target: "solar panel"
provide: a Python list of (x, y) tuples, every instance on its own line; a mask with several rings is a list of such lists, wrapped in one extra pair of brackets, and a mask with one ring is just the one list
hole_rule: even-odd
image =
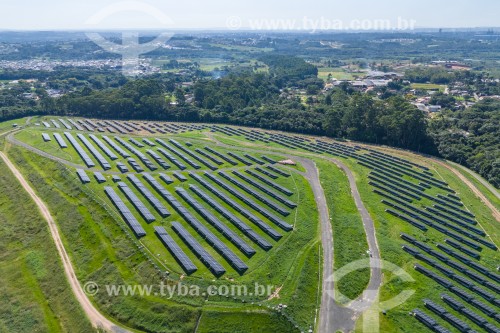
[(69, 147), (67, 145), (66, 143), (62, 137), (59, 133), (53, 133), (54, 137), (58, 143), (61, 149), (62, 148), (64, 149)]
[(213, 199), (195, 185), (190, 185), (190, 189), (194, 192), (209, 205), (237, 227), (241, 231), (250, 239), (253, 241), (266, 251), (271, 249), (272, 245), (266, 240), (257, 233), (232, 213), (221, 205), (215, 200)]
[(171, 236), (167, 232), (164, 227), (159, 226), (155, 226), (154, 228), (157, 235), (162, 242), (176, 260), (181, 266), (187, 274), (191, 274), (197, 271), (197, 267), (179, 246)]
[(109, 163), (102, 155), (88, 140), (83, 134), (77, 134), (77, 136), (84, 144), (87, 148), (98, 161), (100, 163), (104, 170), (108, 170), (111, 169), (111, 165)]
[(212, 174), (208, 173), (205, 173), (205, 176), (212, 180), (227, 191), (236, 197), (241, 200), (264, 216), (284, 230), (289, 231), (293, 230), (293, 227), (265, 209), (248, 198), (232, 187), (223, 182), (218, 178)]
[(278, 194), (269, 188), (249, 178), (235, 170), (232, 173), (260, 190), (269, 195), (278, 201), (284, 204), (289, 208), (293, 208), (297, 207), (297, 204), (287, 199), (282, 197)]
[(172, 139), (170, 139), (169, 142), (170, 142), (178, 148), (182, 150), (182, 151), (198, 161), (208, 167), (212, 171), (217, 169), (217, 167), (213, 165), (209, 162), (206, 160), (201, 158), (188, 149), (184, 147), (179, 143), (176, 141)]
[(118, 182), (118, 186), (120, 189), (125, 195), (136, 209), (146, 221), (146, 222), (150, 223), (156, 220), (154, 216), (138, 197), (135, 194), (127, 185), (127, 184), (123, 182)]
[(87, 174), (86, 174), (84, 170), (80, 169), (77, 169), (77, 174), (79, 177), (82, 183), (90, 183), (90, 179)]
[(225, 155), (218, 152), (209, 147), (205, 146), (204, 149), (215, 155), (224, 160), (232, 165), (237, 165), (238, 163), (233, 160)]
[(245, 272), (249, 267), (231, 251), (228, 247), (185, 208), (173, 195), (159, 184), (152, 176), (145, 174), (144, 177), (162, 196), (198, 233), (215, 249), (241, 274)]
[(160, 215), (162, 217), (167, 217), (171, 215), (169, 211), (167, 209), (149, 190), (135, 175), (130, 174), (127, 177), (129, 180), (150, 203)]
[[(187, 168), (183, 163), (179, 161), (176, 157), (165, 150), (161, 148), (156, 149), (162, 154), (181, 170), (185, 170)], [(158, 138), (157, 141), (159, 140)]]
[(102, 136), (103, 140), (105, 140), (118, 154), (124, 158), (128, 158), (131, 156), (127, 152), (117, 145), (116, 143), (106, 136)]
[(259, 172), (260, 172), (265, 175), (271, 178), (272, 179), (277, 179), (278, 177), (278, 176), (259, 167), (255, 168), (255, 170)]
[(89, 169), (90, 168), (95, 167), (95, 164), (88, 155), (83, 149), (73, 136), (68, 132), (63, 132), (66, 137), (70, 142), (82, 159)]
[(125, 204), (112, 188), (108, 186), (103, 189), (107, 195), (118, 210), (129, 226), (133, 231), (137, 237), (141, 237), (146, 235), (146, 233), (138, 221)]
[(250, 257), (254, 255), (257, 252), (249, 246), (246, 242), (229, 228), (225, 225), (214, 215), (202, 205), (198, 202), (186, 191), (183, 188), (177, 187), (176, 192), (197, 212), (208, 222), (213, 226), (246, 255)]
[(274, 166), (266, 166), (266, 168), (282, 176), (286, 177), (290, 177), (290, 173), (285, 172), (278, 168), (272, 167)]
[(94, 172), (94, 176), (96, 179), (98, 183), (103, 183), (107, 181), (105, 177), (99, 172)]
[(293, 195), (293, 192), (282, 186), (256, 173), (251, 170), (247, 169), (245, 172), (256, 178), (266, 184), (283, 193), (289, 196)]
[[(142, 152), (136, 149), (131, 145), (120, 138), (120, 137), (117, 136), (113, 138), (130, 151), (140, 159), (144, 164), (147, 168), (153, 171), (158, 169), (156, 165), (151, 162)], [(133, 166), (136, 170), (138, 169), (137, 168)], [(139, 172), (143, 172), (141, 171), (136, 171)]]
[(267, 234), (275, 240), (281, 239), (282, 235), (277, 232), (260, 219), (239, 204), (228, 196), (223, 193), (219, 190), (214, 187), (203, 179), (198, 175), (190, 172), (190, 176), (196, 180), (206, 188), (237, 211), (244, 216), (249, 220), (256, 225)]
[(172, 227), (179, 236), (189, 247), (197, 256), (211, 271), (215, 276), (219, 276), (223, 275), (226, 271), (203, 247), (181, 224), (177, 222), (173, 222)]
[(42, 140), (43, 138), (44, 142), (48, 142), (52, 140), (51, 139), (50, 136), (46, 133), (42, 133)]
[(290, 213), (289, 211), (262, 195), (261, 193), (254, 190), (248, 186), (244, 184), (230, 176), (222, 172), (217, 173), (222, 177), (229, 181), (244, 191), (248, 193), (258, 200), (265, 204), (272, 209), (284, 216), (288, 216)]
[(89, 136), (96, 144), (111, 160), (115, 160), (119, 158), (94, 134), (90, 134)]

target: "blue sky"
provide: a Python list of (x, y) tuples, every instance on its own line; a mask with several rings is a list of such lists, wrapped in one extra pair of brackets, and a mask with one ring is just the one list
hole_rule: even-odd
[[(417, 27), (477, 27), (500, 26), (500, 0), (382, 0), (378, 1), (368, 0), (286, 0), (213, 0), (209, 1), (193, 0), (170, 1), (166, 0), (136, 0), (135, 3), (144, 4), (148, 8), (152, 8), (163, 17), (168, 16), (171, 20), (169, 29), (181, 29), (226, 28), (228, 19), (243, 28), (248, 27), (252, 20), (292, 20), (303, 23), (304, 18), (312, 20), (326, 20), (348, 22), (355, 20), (387, 20), (396, 21), (399, 17), (405, 20), (414, 20)], [(0, 0), (0, 30), (9, 30), (85, 29), (92, 30), (98, 29), (149, 28), (154, 29), (165, 28), (166, 23), (138, 10), (114, 11), (112, 15), (91, 26), (85, 22), (111, 4), (118, 4), (116, 8), (125, 8), (124, 1), (108, 0), (46, 0), (42, 1), (24, 0)]]

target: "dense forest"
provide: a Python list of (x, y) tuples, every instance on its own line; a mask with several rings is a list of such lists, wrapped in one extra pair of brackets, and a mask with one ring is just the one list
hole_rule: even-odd
[[(500, 141), (500, 101), (485, 100), (468, 109), (451, 110), (454, 100), (447, 95), (436, 93), (432, 101), (445, 107), (441, 115), (432, 119), (428, 118), (400, 94), (388, 93), (378, 94), (357, 92), (347, 84), (342, 84), (325, 94), (319, 93), (322, 81), (317, 78), (317, 69), (300, 58), (277, 55), (268, 55), (260, 58), (269, 68), (269, 73), (233, 73), (218, 79), (197, 79), (191, 87), (182, 88), (178, 78), (159, 75), (132, 80), (116, 75), (109, 76), (104, 73), (82, 73), (69, 79), (64, 71), (52, 73), (52, 78), (45, 87), (37, 87), (34, 91), (22, 82), (14, 89), (0, 90), (0, 120), (35, 114), (67, 115), (114, 119), (134, 119), (224, 123), (349, 139), (364, 142), (392, 146), (429, 154), (439, 155), (467, 166), (481, 174), (496, 186), (500, 187)], [(443, 83), (458, 79), (443, 71), (412, 70), (408, 73), (415, 81)], [(461, 82), (480, 88), (476, 90), (495, 89), (499, 86), (486, 86), (477, 74), (459, 73)], [(72, 92), (56, 98), (49, 97), (45, 88), (56, 88), (69, 82), (76, 89)], [(305, 101), (297, 95), (289, 92), (302, 89), (316, 96), (314, 100), (310, 97)], [(38, 101), (19, 97), (29, 93), (36, 95)], [(186, 103), (186, 96), (192, 96), (192, 102)]]
[(430, 123), (429, 130), (435, 140), (439, 153), (445, 158), (469, 167), (483, 176), (491, 183), (497, 187), (500, 187), (500, 101), (491, 99), (487, 99), (468, 109), (455, 111), (444, 111)]

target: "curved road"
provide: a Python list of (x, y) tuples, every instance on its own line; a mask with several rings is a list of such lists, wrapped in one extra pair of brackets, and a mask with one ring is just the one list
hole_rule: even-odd
[(103, 329), (109, 332), (123, 333), (130, 332), (120, 327), (102, 315), (92, 304), (79, 283), (69, 257), (65, 249), (56, 224), (46, 205), (38, 196), (14, 165), (3, 152), (0, 152), (0, 156), (10, 170), (38, 207), (44, 218), (48, 224), (50, 232), (56, 246), (58, 252), (63, 264), (65, 274), (72, 290), (74, 294), (91, 323), (96, 328)]
[[(318, 331), (322, 333), (329, 333), (339, 331), (353, 331), (356, 321), (363, 312), (370, 308), (378, 295), (382, 280), (381, 271), (374, 262), (380, 259), (380, 253), (377, 242), (373, 220), (362, 202), (353, 173), (345, 164), (337, 159), (321, 157), (335, 164), (344, 171), (349, 181), (351, 192), (358, 210), (361, 216), (371, 256), (370, 260), (371, 274), (369, 283), (363, 294), (346, 306), (340, 306), (331, 295), (334, 295), (334, 283), (332, 277), (334, 272), (333, 265), (334, 261), (333, 234), (326, 198), (319, 177), (318, 169), (312, 160), (287, 153), (281, 152), (286, 157), (300, 162), (306, 171), (305, 176), (309, 182), (314, 194), (319, 214), (321, 225), (321, 239), (323, 250), (323, 280), (319, 327)], [(233, 147), (220, 142), (209, 133), (209, 137), (219, 146), (230, 148)], [(247, 144), (246, 148), (250, 151), (266, 154), (270, 151), (256, 149)]]

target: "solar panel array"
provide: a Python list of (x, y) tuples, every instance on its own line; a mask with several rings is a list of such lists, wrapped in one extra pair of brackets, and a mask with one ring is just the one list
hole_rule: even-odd
[(261, 194), (261, 193), (254, 190), (250, 187), (234, 178), (228, 175), (223, 172), (218, 172), (219, 175), (249, 194), (269, 207), (284, 216), (289, 216), (290, 212)]
[(96, 179), (98, 183), (103, 183), (107, 181), (105, 177), (99, 172), (94, 172), (94, 176)]
[(252, 163), (238, 155), (232, 152), (228, 152), (227, 154), (235, 159), (248, 166), (252, 165)]
[(131, 174), (127, 176), (129, 180), (141, 193), (155, 209), (160, 215), (162, 217), (167, 217), (171, 215), (169, 211), (167, 209), (151, 192), (135, 175)]
[(198, 148), (196, 148), (195, 151), (196, 152), (206, 158), (210, 160), (218, 165), (222, 165), (223, 163), (222, 161), (214, 157), (213, 155), (209, 154), (202, 150)]
[(61, 148), (66, 149), (64, 148), (68, 148), (67, 144), (59, 133), (54, 133), (54, 136), (60, 147)]
[(184, 182), (188, 180), (184, 175), (179, 172), (175, 171), (176, 172), (173, 172), (174, 177), (175, 177), (182, 182)]
[(78, 176), (83, 184), (90, 183), (90, 179), (86, 173), (83, 169), (77, 169), (76, 171)]
[(73, 128), (67, 123), (66, 122), (66, 121), (62, 119), (58, 119), (63, 125), (67, 130), (71, 130)]
[(201, 190), (201, 189), (194, 185), (190, 185), (190, 189), (194, 192), (210, 206), (219, 213), (232, 223), (248, 237), (262, 248), (267, 251), (271, 249), (272, 245), (251, 228), (242, 221), (235, 215), (228, 210)]
[(64, 132), (64, 134), (69, 141), (80, 156), (86, 165), (90, 168), (95, 167), (95, 164), (72, 135), (68, 132)]
[(266, 168), (282, 176), (286, 177), (290, 177), (290, 174), (281, 170), (281, 169), (273, 167), (274, 166), (266, 166)]
[(226, 271), (222, 265), (216, 261), (190, 233), (178, 222), (173, 222), (172, 227), (179, 236), (188, 246), (195, 254), (209, 269), (215, 276), (219, 276), (223, 275)]
[(136, 149), (128, 143), (120, 138), (120, 137), (116, 136), (114, 139), (130, 151), (140, 159), (144, 164), (149, 169), (153, 171), (158, 169), (155, 164), (152, 163), (147, 157), (147, 156), (140, 151)]
[(156, 233), (158, 237), (165, 246), (176, 260), (181, 266), (187, 274), (191, 274), (197, 271), (197, 267), (179, 246), (171, 236), (167, 232), (164, 227), (160, 226), (155, 226), (154, 228)]
[(151, 175), (145, 174), (144, 177), (158, 192), (191, 226), (222, 256), (235, 268), (235, 270), (242, 274), (248, 269), (248, 266), (240, 259), (218, 238), (196, 218), (167, 190), (156, 181)]
[(132, 204), (140, 214), (145, 220), (146, 222), (150, 223), (155, 221), (156, 219), (155, 217), (144, 204), (135, 194), (128, 186), (125, 182), (120, 182), (119, 181), (118, 186)]
[(113, 189), (113, 188), (108, 186), (103, 189), (109, 198), (118, 210), (129, 226), (133, 231), (137, 237), (142, 237), (146, 235), (146, 232), (129, 209)]
[(230, 193), (261, 214), (277, 225), (281, 228), (286, 231), (292, 231), (293, 227), (265, 209), (248, 198), (232, 187), (227, 184), (223, 182), (218, 178), (212, 174), (208, 173), (205, 173), (206, 178), (207, 177), (223, 188)]
[(224, 160), (232, 165), (236, 165), (239, 164), (225, 155), (218, 152), (207, 146), (203, 148), (204, 149), (215, 155)]
[(198, 175), (194, 173), (190, 173), (189, 175), (210, 191), (234, 209), (244, 216), (253, 223), (270, 236), (275, 240), (281, 239), (282, 235), (277, 232), (256, 216), (248, 210), (226, 195), (206, 181)]
[(256, 173), (249, 169), (248, 168), (245, 172), (256, 178), (266, 184), (289, 196), (293, 195), (293, 192), (282, 186)]
[(100, 139), (95, 135), (93, 134), (88, 135), (104, 153), (112, 160), (117, 160), (118, 158)]
[(187, 167), (181, 162), (173, 155), (167, 151), (161, 148), (158, 148), (158, 151), (162, 154), (168, 159), (181, 170), (185, 170)]
[(175, 146), (181, 150), (185, 153), (198, 161), (203, 164), (211, 170), (213, 170), (212, 171), (217, 169), (218, 168), (206, 160), (201, 158), (188, 149), (184, 147), (178, 142), (172, 139), (170, 139), (169, 142), (170, 142)]
[(120, 147), (112, 140), (108, 137), (106, 136), (102, 136), (103, 140), (105, 140), (118, 154), (124, 158), (128, 158), (131, 157), (129, 153), (124, 150)]
[(247, 256), (253, 256), (256, 252), (240, 237), (229, 228), (225, 225), (214, 215), (196, 200), (186, 191), (182, 188), (178, 187), (175, 190), (189, 205), (209, 223), (216, 229), (220, 232), (239, 249)]
[(162, 168), (166, 170), (170, 168), (170, 165), (160, 157), (157, 153), (152, 150), (147, 150), (147, 154), (149, 154)]
[(42, 140), (43, 138), (44, 142), (48, 142), (52, 140), (51, 139), (50, 136), (46, 133), (42, 133)]
[(285, 198), (278, 194), (268, 187), (261, 184), (246, 176), (235, 170), (232, 173), (260, 190), (290, 208), (296, 208), (297, 204)]
[(279, 178), (279, 177), (272, 173), (259, 167), (255, 168), (255, 170), (259, 172), (260, 172), (265, 175), (269, 177), (270, 178), (275, 179)]
[(98, 161), (100, 163), (104, 170), (108, 170), (112, 168), (110, 164), (102, 155), (88, 140), (83, 134), (77, 134), (77, 136), (84, 144), (87, 148)]

